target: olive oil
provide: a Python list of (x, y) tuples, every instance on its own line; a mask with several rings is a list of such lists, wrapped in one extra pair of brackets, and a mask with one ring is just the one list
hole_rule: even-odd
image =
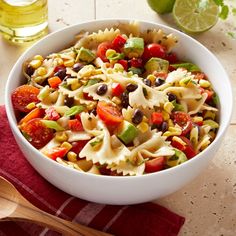
[(47, 0), (0, 0), (0, 30), (3, 34), (4, 37), (11, 41), (16, 42), (27, 42), (32, 41), (40, 37), (46, 33), (48, 24), (48, 17)]

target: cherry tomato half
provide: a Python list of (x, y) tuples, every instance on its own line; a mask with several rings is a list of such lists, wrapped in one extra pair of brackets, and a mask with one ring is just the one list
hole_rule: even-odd
[(18, 87), (13, 91), (12, 96), (11, 96), (14, 109), (18, 110), (22, 112), (29, 112), (30, 110), (25, 107), (30, 103), (34, 102), (36, 103), (39, 101), (37, 97), (37, 96), (39, 93), (39, 89), (31, 85), (23, 85), (19, 87)]
[(106, 57), (106, 51), (109, 49), (113, 49), (113, 44), (110, 42), (104, 42), (100, 44), (99, 43), (97, 50), (97, 56), (101, 58), (103, 62), (108, 62), (108, 59)]
[(120, 112), (117, 107), (114, 106), (108, 103), (104, 102), (98, 102), (97, 107), (97, 113), (101, 120), (103, 120), (104, 123), (109, 126), (114, 126), (120, 124), (123, 120), (122, 114)]
[(165, 58), (166, 54), (164, 47), (162, 45), (155, 43), (151, 43), (153, 44), (149, 44), (144, 48), (144, 52), (142, 56), (143, 60), (146, 61), (153, 57), (164, 58)]
[(162, 156), (160, 157), (158, 157), (154, 159), (146, 161), (145, 164), (145, 171), (146, 173), (150, 173), (159, 171), (163, 169), (166, 161), (164, 157)]
[(184, 135), (184, 136), (189, 133), (192, 127), (192, 121), (190, 115), (185, 112), (177, 111), (172, 113), (172, 118), (174, 123), (179, 125), (182, 129), (182, 135)]
[(29, 142), (36, 148), (39, 149), (46, 145), (53, 137), (53, 129), (51, 129), (45, 126), (41, 120), (43, 119), (39, 118), (34, 118), (23, 125), (22, 124), (21, 129), (23, 133), (26, 137)]
[(183, 136), (179, 136), (180, 140), (181, 138), (183, 142), (184, 141), (186, 145), (182, 145), (184, 144), (178, 142), (174, 140), (171, 141), (171, 145), (176, 148), (183, 152), (184, 152), (188, 159), (190, 159), (196, 155), (197, 153), (194, 149), (192, 144), (189, 139)]
[(48, 149), (43, 152), (46, 156), (54, 160), (56, 160), (58, 157), (63, 158), (66, 154), (68, 151), (69, 150), (64, 147), (54, 147), (49, 149)]

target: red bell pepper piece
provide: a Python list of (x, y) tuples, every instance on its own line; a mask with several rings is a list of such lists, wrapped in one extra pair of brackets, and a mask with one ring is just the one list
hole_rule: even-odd
[(154, 124), (158, 125), (162, 124), (163, 120), (163, 116), (161, 112), (153, 112), (151, 116), (151, 122)]
[(112, 95), (115, 96), (119, 96), (124, 92), (124, 88), (122, 87), (120, 83), (113, 83), (112, 86)]

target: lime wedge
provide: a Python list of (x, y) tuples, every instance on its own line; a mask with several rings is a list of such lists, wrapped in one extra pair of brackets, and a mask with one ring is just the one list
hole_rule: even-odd
[(218, 19), (219, 8), (218, 7), (213, 0), (176, 0), (173, 9), (173, 15), (178, 25), (185, 31), (189, 33), (198, 33), (203, 32), (208, 30), (216, 24)]

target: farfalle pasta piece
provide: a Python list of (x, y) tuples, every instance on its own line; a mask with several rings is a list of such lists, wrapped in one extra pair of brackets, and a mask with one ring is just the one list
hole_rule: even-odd
[(83, 140), (89, 140), (91, 139), (91, 135), (86, 132), (82, 131), (74, 131), (69, 130), (65, 131), (65, 132), (68, 138), (68, 141), (71, 142)]
[(120, 30), (118, 29), (113, 29), (115, 28), (107, 29), (107, 28), (104, 30), (99, 30), (96, 34), (95, 32), (87, 35), (85, 33), (85, 37), (80, 37), (80, 38), (77, 42), (74, 47), (77, 48), (85, 47), (86, 48), (93, 49), (97, 47), (101, 42), (108, 41), (112, 41), (116, 36), (120, 34)]
[(176, 44), (178, 42), (177, 37), (172, 34), (170, 34), (166, 35), (161, 29), (149, 29), (140, 34), (142, 38), (143, 37), (146, 43), (157, 43), (163, 45), (168, 50), (166, 51), (170, 51)]
[(113, 170), (111, 171), (115, 171), (119, 174), (132, 176), (136, 176), (143, 175), (145, 168), (145, 163), (143, 163), (140, 165), (136, 166), (131, 163), (132, 162), (126, 161), (121, 161), (120, 163), (116, 164), (108, 165), (108, 167), (106, 168)]
[(118, 27), (120, 30), (122, 34), (131, 35), (134, 37), (139, 37), (140, 35), (140, 24), (136, 21), (130, 21), (128, 24), (124, 23), (126, 24), (120, 23), (118, 26)]
[(190, 71), (189, 73), (188, 71), (184, 69), (178, 68), (178, 69), (173, 71), (169, 73), (166, 79), (166, 83), (174, 84), (174, 83), (178, 82), (184, 78), (188, 77), (189, 78), (194, 79), (194, 75), (192, 75)]
[[(116, 140), (115, 146), (117, 147), (112, 146), (111, 137), (109, 132), (105, 125), (101, 122), (99, 121), (98, 120), (97, 125), (102, 127), (101, 132), (99, 135), (95, 137), (87, 143), (81, 151), (79, 155), (81, 157), (86, 157), (86, 160), (90, 160), (94, 163), (107, 164), (119, 163), (121, 161), (125, 160), (126, 156), (128, 156), (130, 153), (129, 149), (115, 137), (112, 138)], [(117, 143), (119, 143), (119, 146), (117, 146)]]

